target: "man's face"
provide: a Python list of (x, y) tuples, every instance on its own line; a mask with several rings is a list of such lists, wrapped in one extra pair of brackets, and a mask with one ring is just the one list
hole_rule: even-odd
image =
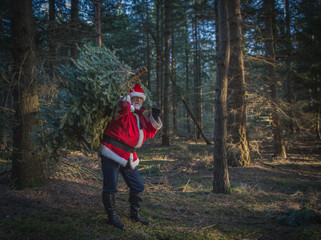
[(131, 103), (135, 108), (135, 109), (139, 110), (142, 106), (143, 100), (143, 98), (139, 97), (131, 97)]

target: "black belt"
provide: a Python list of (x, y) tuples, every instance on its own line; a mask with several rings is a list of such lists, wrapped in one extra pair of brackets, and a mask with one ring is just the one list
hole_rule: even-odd
[(105, 142), (110, 144), (123, 150), (127, 152), (133, 153), (136, 152), (136, 149), (125, 144), (109, 136), (105, 135), (103, 135), (103, 139), (101, 139)]

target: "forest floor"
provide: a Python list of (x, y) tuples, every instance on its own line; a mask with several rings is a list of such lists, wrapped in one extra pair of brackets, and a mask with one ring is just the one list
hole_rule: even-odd
[(0, 198), (0, 239), (136, 239), (259, 239), (321, 239), (321, 142), (311, 141), (294, 141), (289, 148), (287, 159), (272, 159), (272, 145), (262, 144), (252, 166), (243, 168), (239, 167), (229, 168), (231, 189), (229, 194), (214, 194), (212, 185), (213, 173), (213, 146), (187, 141), (174, 140), (171, 147), (162, 147), (157, 140), (148, 141), (138, 154), (141, 160), (139, 168), (145, 184), (144, 203), (141, 210), (141, 215), (152, 223), (149, 227), (132, 222), (128, 217), (128, 190), (121, 176), (116, 201), (119, 218), (127, 226), (125, 233), (106, 224), (106, 217), (101, 200), (101, 184), (100, 161), (96, 155), (86, 155), (72, 150), (61, 162), (55, 176), (46, 185), (30, 189), (18, 190), (10, 188), (6, 180), (8, 172), (4, 170), (10, 168), (10, 162), (0, 158)]

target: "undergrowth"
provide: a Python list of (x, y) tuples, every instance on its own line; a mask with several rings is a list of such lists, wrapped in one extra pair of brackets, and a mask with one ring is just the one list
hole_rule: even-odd
[[(1, 239), (150, 239), (289, 239), (321, 239), (320, 223), (321, 205), (320, 198), (321, 168), (320, 149), (301, 156), (300, 151), (290, 152), (288, 160), (279, 160), (263, 158), (250, 167), (242, 168), (229, 168), (231, 190), (229, 194), (216, 194), (212, 193), (213, 163), (213, 147), (188, 141), (184, 142), (175, 142), (171, 147), (163, 147), (153, 140), (137, 153), (141, 160), (139, 168), (145, 184), (144, 203), (141, 210), (141, 215), (152, 223), (150, 226), (143, 226), (129, 220), (128, 188), (120, 176), (116, 198), (117, 212), (120, 219), (126, 226), (126, 231), (121, 231), (106, 224), (106, 216), (101, 201), (101, 182), (100, 161), (96, 155), (85, 155), (79, 152), (70, 152), (67, 158), (62, 159), (53, 177), (46, 186), (31, 189), (17, 190), (11, 189), (4, 183), (0, 185), (1, 212), (0, 233)], [(7, 169), (8, 165), (3, 161), (1, 166)], [(264, 156), (264, 148), (261, 155)]]

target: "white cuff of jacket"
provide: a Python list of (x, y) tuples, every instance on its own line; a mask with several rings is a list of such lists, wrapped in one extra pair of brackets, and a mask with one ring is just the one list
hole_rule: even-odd
[(162, 128), (163, 124), (159, 116), (157, 120), (157, 121), (154, 119), (152, 115), (150, 115), (150, 121), (153, 127), (158, 130)]

